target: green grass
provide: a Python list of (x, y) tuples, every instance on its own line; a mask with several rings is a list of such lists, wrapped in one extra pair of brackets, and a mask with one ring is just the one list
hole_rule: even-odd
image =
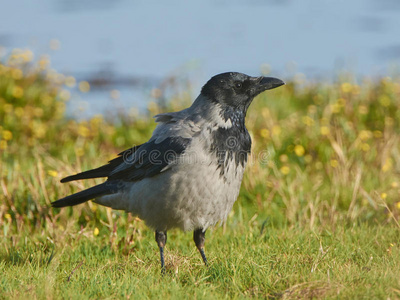
[(206, 250), (210, 261), (210, 267), (205, 267), (191, 240), (191, 235), (175, 231), (171, 232), (166, 252), (167, 272), (165, 276), (160, 275), (158, 252), (155, 245), (153, 232), (144, 229), (140, 236), (140, 242), (135, 241), (126, 248), (125, 244), (131, 233), (123, 230), (120, 235), (111, 231), (94, 237), (91, 231), (85, 229), (80, 232), (68, 233), (57, 231), (50, 237), (43, 234), (32, 237), (26, 236), (13, 243), (9, 238), (0, 252), (1, 261), (0, 270), (4, 275), (1, 280), (2, 298), (77, 298), (81, 299), (106, 298), (159, 298), (172, 299), (193, 297), (198, 299), (258, 297), (263, 298), (376, 298), (399, 297), (400, 255), (398, 245), (399, 231), (381, 226), (356, 225), (352, 228), (338, 227), (334, 232), (326, 229), (318, 232), (296, 228), (265, 228), (261, 234), (261, 222), (256, 218), (251, 222), (235, 226), (229, 221), (224, 235), (221, 227), (209, 233)]
[(73, 86), (76, 80), (50, 70), (47, 57), (32, 62), (30, 52), (18, 50), (0, 64), (0, 290), (1, 299), (116, 298), (229, 298), (262, 298), (279, 299), (316, 298), (369, 298), (388, 299), (400, 298), (399, 218), (400, 214), (400, 80), (396, 78), (356, 81), (350, 77), (340, 78), (334, 83), (300, 81), (301, 77), (295, 78), (284, 87), (263, 94), (254, 101), (248, 113), (246, 122), (253, 139), (253, 150), (239, 197), (225, 225), (206, 231), (206, 253), (210, 263), (208, 269), (204, 266), (192, 240), (192, 233), (169, 232), (166, 254), (167, 274), (161, 277), (158, 251), (152, 231), (140, 220), (125, 213), (104, 208), (91, 203), (61, 210), (50, 208), (50, 202), (102, 180), (61, 184), (59, 180), (68, 175), (101, 165), (122, 150), (147, 140), (155, 126), (152, 115), (167, 110), (179, 110), (191, 102), (186, 93), (177, 94), (164, 106), (151, 102), (148, 114), (113, 114), (80, 121), (68, 119), (63, 112), (70, 93), (65, 85)]

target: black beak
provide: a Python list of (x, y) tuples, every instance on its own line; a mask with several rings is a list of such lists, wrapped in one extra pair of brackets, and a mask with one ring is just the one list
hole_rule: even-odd
[(272, 89), (276, 88), (285, 84), (286, 83), (277, 78), (271, 77), (259, 77), (254, 79), (256, 80), (255, 87), (255, 91), (254, 89), (255, 95), (257, 95), (266, 90)]

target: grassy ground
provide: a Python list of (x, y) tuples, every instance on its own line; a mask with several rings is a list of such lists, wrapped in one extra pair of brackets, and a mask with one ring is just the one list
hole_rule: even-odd
[[(67, 88), (76, 85), (75, 79), (52, 71), (46, 57), (33, 61), (30, 51), (16, 51), (0, 64), (0, 269), (0, 298), (160, 298), (247, 298), (400, 298), (400, 257), (399, 253), (400, 175), (399, 127), (400, 117), (400, 80), (387, 78), (371, 81), (366, 79), (357, 83), (350, 77), (339, 78), (335, 83), (311, 83), (298, 76), (282, 88), (264, 94), (256, 99), (248, 113), (247, 124), (253, 138), (253, 151), (238, 200), (226, 223), (207, 232), (206, 251), (211, 266), (204, 267), (193, 243), (191, 233), (170, 231), (166, 252), (167, 274), (160, 277), (158, 252), (153, 233), (138, 218), (89, 203), (70, 209), (50, 209), (49, 202), (102, 180), (62, 184), (58, 182), (64, 176), (101, 165), (120, 151), (147, 140), (155, 126), (150, 116), (162, 111), (180, 109), (190, 102), (183, 93), (172, 98), (165, 107), (151, 102), (148, 115), (136, 114), (96, 116), (87, 121), (69, 120), (63, 111), (70, 95)], [(88, 83), (79, 83), (81, 91), (88, 91)]]
[[(339, 227), (333, 232), (329, 230), (312, 231), (295, 228), (269, 228), (260, 234), (260, 224), (254, 221), (236, 225), (231, 220), (224, 235), (221, 228), (208, 234), (207, 250), (211, 265), (206, 269), (194, 247), (190, 235), (177, 232), (171, 232), (166, 254), (167, 273), (164, 277), (160, 275), (158, 256), (152, 231), (146, 230), (132, 235), (128, 225), (112, 234), (106, 233), (94, 237), (90, 228), (79, 231), (54, 231), (50, 237), (46, 233), (20, 238), (12, 247), (12, 241), (1, 253), (0, 271), (5, 275), (1, 280), (2, 297), (13, 299), (20, 298), (72, 298), (86, 299), (101, 298), (161, 298), (166, 299), (195, 298), (199, 299), (256, 297), (285, 298), (379, 298), (383, 299), (400, 297), (399, 274), (400, 267), (398, 243), (398, 231), (380, 226), (357, 225), (352, 228)], [(131, 244), (125, 247), (127, 239)]]

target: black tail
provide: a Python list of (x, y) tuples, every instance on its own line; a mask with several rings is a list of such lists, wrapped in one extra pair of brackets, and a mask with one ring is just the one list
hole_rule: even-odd
[(72, 206), (80, 204), (92, 199), (102, 196), (112, 194), (116, 192), (116, 185), (111, 182), (107, 181), (99, 185), (95, 186), (74, 194), (68, 196), (51, 203), (53, 207), (59, 207)]
[(83, 172), (73, 175), (64, 178), (59, 182), (63, 183), (76, 180), (93, 178), (108, 177), (113, 168), (113, 166), (109, 164), (101, 167)]

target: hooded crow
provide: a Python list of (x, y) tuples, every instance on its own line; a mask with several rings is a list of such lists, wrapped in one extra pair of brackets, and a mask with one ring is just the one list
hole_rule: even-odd
[(160, 114), (155, 116), (158, 125), (149, 141), (119, 153), (118, 157), (101, 167), (64, 178), (61, 182), (92, 178), (107, 177), (105, 182), (51, 203), (53, 207), (73, 206), (93, 199), (98, 204), (132, 213), (145, 221), (148, 226), (155, 230), (155, 238), (160, 251), (161, 267), (165, 271), (164, 255), (163, 251), (167, 240), (167, 231), (173, 228), (179, 228), (185, 231), (194, 231), (193, 238), (205, 264), (207, 260), (204, 252), (205, 232), (207, 228), (219, 222), (225, 221), (238, 196), (248, 156), (251, 149), (251, 138), (245, 126), (246, 112), (254, 97), (264, 91), (278, 87), (284, 84), (282, 80), (270, 77), (251, 77), (242, 73), (228, 72), (213, 76), (203, 87), (200, 94), (190, 107), (181, 111)]

